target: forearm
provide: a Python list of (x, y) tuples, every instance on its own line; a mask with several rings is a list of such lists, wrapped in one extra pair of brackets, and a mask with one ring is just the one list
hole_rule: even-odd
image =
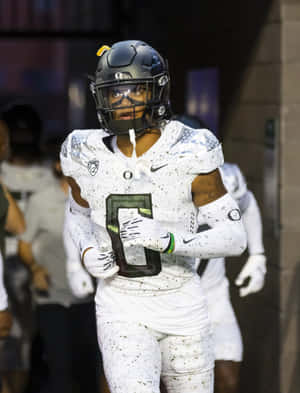
[(247, 245), (249, 254), (251, 255), (264, 254), (263, 236), (263, 232), (262, 221), (260, 211), (256, 200), (252, 192), (249, 192), (249, 204), (242, 217), (246, 231), (248, 244)]
[(18, 253), (22, 262), (27, 266), (32, 273), (34, 273), (39, 267), (39, 266), (35, 259), (33, 255), (31, 243), (23, 242), (25, 241), (20, 240), (18, 244)]
[(175, 244), (173, 254), (184, 255), (193, 257), (208, 258), (215, 258), (219, 257), (240, 255), (246, 249), (246, 232), (236, 203), (229, 194), (225, 194), (224, 196), (206, 205), (199, 207), (199, 213), (201, 220), (207, 223), (211, 229), (196, 234), (186, 233), (174, 233)]
[(23, 213), (14, 199), (5, 186), (3, 186), (4, 192), (7, 199), (9, 203), (8, 211), (6, 221), (5, 229), (9, 232), (14, 233), (12, 234), (18, 235), (22, 234), (25, 230), (25, 222)]
[(90, 208), (86, 208), (79, 205), (70, 194), (65, 214), (64, 231), (64, 237), (70, 236), (80, 254), (86, 249), (90, 247), (96, 247), (97, 245), (93, 230), (93, 227), (90, 215)]
[[(71, 236), (70, 231), (67, 225), (66, 224), (68, 222), (66, 219), (63, 233), (63, 239), (64, 247), (66, 255), (66, 266), (67, 274), (71, 274), (78, 271), (83, 270), (83, 268), (80, 259), (80, 255), (79, 250), (73, 240)], [(67, 210), (70, 209), (68, 205)]]

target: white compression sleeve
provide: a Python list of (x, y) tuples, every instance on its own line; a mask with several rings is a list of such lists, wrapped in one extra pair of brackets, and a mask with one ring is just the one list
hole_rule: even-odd
[(8, 308), (8, 302), (7, 295), (4, 284), (3, 277), (3, 258), (1, 252), (0, 254), (0, 311), (2, 311)]
[(97, 247), (97, 242), (94, 235), (92, 223), (90, 215), (90, 209), (80, 206), (73, 198), (70, 193), (68, 203), (70, 207), (66, 209), (65, 216), (64, 230), (69, 232), (72, 239), (80, 253), (89, 247)]
[(173, 254), (184, 255), (193, 257), (208, 258), (214, 258), (228, 256), (240, 255), (246, 249), (246, 233), (237, 204), (228, 193), (220, 198), (206, 205), (199, 207), (199, 214), (201, 217), (201, 222), (205, 222), (212, 229), (198, 233), (193, 234), (189, 233), (174, 233), (175, 244)]
[[(66, 217), (63, 234), (63, 239), (64, 247), (66, 255), (66, 265), (67, 273), (72, 273), (76, 272), (80, 270), (84, 270), (81, 263), (79, 250), (72, 237), (71, 236), (70, 229), (69, 225), (67, 225), (69, 217), (68, 220)], [(67, 201), (65, 215), (69, 214), (68, 210), (70, 209), (69, 201)]]
[(252, 192), (248, 191), (249, 195), (249, 204), (242, 217), (247, 234), (248, 244), (247, 243), (249, 255), (253, 255), (262, 254), (264, 253), (263, 237), (263, 232), (262, 221), (259, 207), (255, 198)]

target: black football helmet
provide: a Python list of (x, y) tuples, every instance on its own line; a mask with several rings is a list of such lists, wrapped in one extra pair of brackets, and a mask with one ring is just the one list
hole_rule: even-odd
[[(129, 40), (115, 43), (111, 48), (104, 46), (100, 48), (97, 54), (100, 58), (98, 64), (94, 81), (91, 82), (90, 87), (95, 100), (97, 113), (101, 125), (109, 134), (120, 135), (128, 134), (129, 129), (134, 129), (137, 135), (144, 133), (148, 129), (161, 126), (162, 122), (170, 117), (171, 112), (169, 99), (170, 81), (167, 62), (156, 50), (144, 42), (140, 41)], [(116, 111), (122, 110), (122, 115), (117, 115)]]

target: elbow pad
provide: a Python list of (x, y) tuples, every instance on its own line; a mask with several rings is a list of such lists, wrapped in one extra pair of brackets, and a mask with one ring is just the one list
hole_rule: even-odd
[(206, 205), (199, 207), (198, 217), (211, 228), (202, 232), (193, 234), (189, 233), (178, 233), (174, 234), (175, 245), (173, 253), (185, 256), (205, 258), (214, 258), (239, 255), (246, 249), (247, 239), (245, 229), (241, 218), (241, 214), (237, 204), (228, 193), (220, 198)]

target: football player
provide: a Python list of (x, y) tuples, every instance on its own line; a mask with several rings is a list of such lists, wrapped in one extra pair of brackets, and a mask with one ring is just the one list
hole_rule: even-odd
[[(198, 271), (201, 275), (202, 286), (207, 297), (209, 312), (213, 326), (215, 355), (215, 393), (234, 393), (238, 392), (240, 366), (243, 355), (243, 346), (241, 332), (231, 304), (229, 290), (229, 283), (226, 275), (224, 258), (200, 260)], [(248, 190), (245, 179), (239, 167), (235, 164), (226, 162), (220, 169), (223, 182), (230, 195), (236, 200), (240, 209), (247, 234), (249, 256), (246, 262), (235, 281), (236, 285), (240, 287), (239, 292), (241, 297), (260, 291), (264, 285), (266, 270), (266, 257), (264, 253), (262, 222), (260, 211), (256, 200), (252, 192)]]
[[(207, 297), (209, 309), (214, 331), (215, 365), (215, 393), (234, 393), (238, 392), (240, 366), (243, 355), (243, 345), (241, 332), (231, 304), (229, 290), (229, 283), (226, 275), (224, 258), (206, 260), (197, 260), (198, 271), (201, 276), (202, 286)], [(262, 220), (260, 210), (254, 195), (248, 188), (244, 177), (238, 165), (226, 162), (219, 168), (223, 182), (227, 190), (236, 201), (240, 209), (247, 234), (247, 245), (249, 257), (235, 281), (236, 286), (241, 286), (239, 293), (241, 297), (260, 291), (264, 285), (266, 270), (266, 257), (264, 253)], [(184, 114), (172, 116), (186, 125), (201, 129), (206, 125), (196, 116)], [(202, 224), (199, 216), (200, 230), (206, 228), (205, 223)], [(244, 285), (247, 279), (248, 283)]]
[[(142, 41), (120, 41), (111, 47), (105, 46), (98, 51), (99, 60), (94, 81), (91, 86), (101, 127), (99, 130), (75, 130), (66, 138), (61, 151), (61, 164), (72, 190), (66, 226), (80, 250), (82, 262), (90, 274), (99, 279), (96, 297), (96, 307), (99, 343), (103, 358), (105, 372), (111, 393), (158, 393), (161, 375), (168, 392), (188, 393), (193, 392), (212, 393), (214, 360), (211, 329), (205, 298), (202, 294), (201, 283), (195, 269), (195, 257), (212, 258), (227, 255), (240, 255), (246, 247), (246, 235), (238, 206), (225, 189), (218, 169), (224, 162), (220, 143), (208, 129), (195, 130), (175, 121), (170, 121), (169, 78), (167, 63), (155, 49)], [(211, 229), (197, 234), (198, 216), (204, 219)]]

